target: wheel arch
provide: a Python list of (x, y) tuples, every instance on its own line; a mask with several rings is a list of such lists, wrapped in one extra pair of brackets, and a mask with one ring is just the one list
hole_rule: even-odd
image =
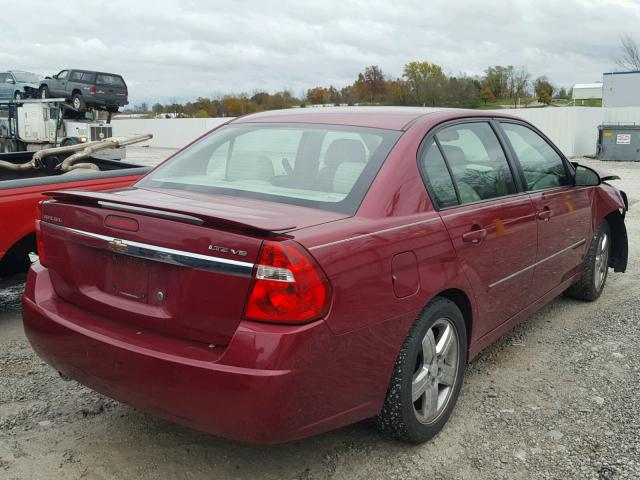
[(76, 95), (82, 96), (82, 93), (80, 89), (76, 88), (74, 89), (73, 90), (71, 94), (72, 96), (78, 94)]
[(439, 293), (433, 298), (442, 297), (453, 302), (461, 311), (464, 319), (467, 336), (467, 350), (471, 342), (473, 330), (473, 322), (474, 318), (473, 311), (473, 307), (469, 296), (462, 290), (455, 288), (450, 288)]
[(18, 273), (13, 271), (20, 266), (20, 261), (24, 261), (25, 265), (28, 265), (27, 256), (31, 251), (36, 252), (37, 248), (36, 236), (33, 230), (22, 237), (11, 246), (0, 260), (0, 274), (5, 273)]

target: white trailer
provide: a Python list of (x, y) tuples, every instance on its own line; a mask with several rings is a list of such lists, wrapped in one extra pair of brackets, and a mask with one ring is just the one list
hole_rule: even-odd
[[(110, 114), (106, 120), (99, 120), (97, 111), (90, 111), (82, 112), (75, 110), (65, 103), (64, 99), (34, 99), (32, 100), (14, 100), (0, 101), (0, 153), (7, 153), (19, 151), (37, 151), (48, 148), (80, 144), (112, 137), (112, 127), (110, 123)], [(118, 148), (100, 154), (101, 158), (120, 160), (125, 157), (125, 148)]]

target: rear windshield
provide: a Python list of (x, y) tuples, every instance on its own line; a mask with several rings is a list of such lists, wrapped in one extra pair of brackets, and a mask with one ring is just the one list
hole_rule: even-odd
[(383, 162), (402, 132), (378, 129), (325, 125), (299, 124), (252, 124), (224, 125), (156, 169), (137, 184), (142, 187), (164, 188), (213, 193), (285, 203), (351, 214), (355, 213)]
[(96, 79), (96, 84), (116, 87), (120, 87), (124, 88), (125, 86), (124, 80), (119, 75), (115, 75), (100, 73), (98, 73)]

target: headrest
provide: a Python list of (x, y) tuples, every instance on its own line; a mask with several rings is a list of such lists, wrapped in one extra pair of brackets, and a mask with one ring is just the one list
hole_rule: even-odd
[(447, 159), (451, 163), (457, 163), (466, 162), (466, 158), (464, 152), (460, 147), (449, 145), (442, 145), (444, 153)]
[(329, 146), (326, 152), (324, 162), (326, 166), (336, 166), (343, 162), (347, 162), (366, 163), (366, 154), (364, 146), (361, 141), (350, 139), (335, 139)]
[(227, 166), (227, 180), (233, 181), (238, 180), (268, 180), (275, 175), (273, 164), (267, 157), (253, 154), (240, 154), (232, 157)]
[(366, 163), (360, 162), (349, 162), (341, 162), (336, 170), (335, 176), (333, 180), (333, 192), (347, 194), (350, 192), (366, 166)]

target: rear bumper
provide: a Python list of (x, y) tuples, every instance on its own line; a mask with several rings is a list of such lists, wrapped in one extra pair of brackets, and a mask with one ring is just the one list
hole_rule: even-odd
[(30, 271), (23, 301), (24, 327), (29, 340), (40, 357), (65, 375), (99, 392), (136, 408), (184, 425), (225, 437), (255, 443), (278, 443), (303, 437), (348, 424), (374, 415), (379, 411), (387, 385), (373, 386), (365, 382), (357, 388), (340, 388), (351, 374), (349, 365), (334, 360), (331, 343), (334, 338), (323, 321), (304, 326), (281, 327), (243, 322), (227, 347), (213, 348), (139, 330), (133, 326), (99, 317), (63, 301), (54, 292), (48, 270), (36, 263)]

